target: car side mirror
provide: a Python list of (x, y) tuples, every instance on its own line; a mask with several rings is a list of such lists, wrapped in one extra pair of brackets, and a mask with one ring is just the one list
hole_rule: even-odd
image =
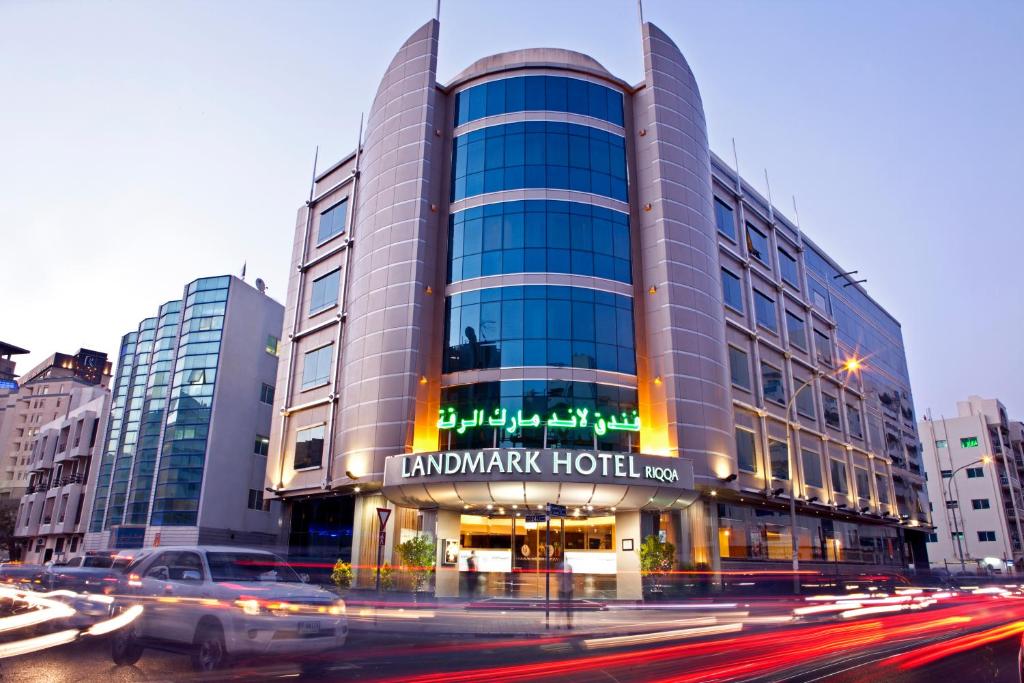
[(310, 579), (310, 575), (307, 573), (301, 573), (300, 572), (299, 577), (302, 583), (309, 583)]

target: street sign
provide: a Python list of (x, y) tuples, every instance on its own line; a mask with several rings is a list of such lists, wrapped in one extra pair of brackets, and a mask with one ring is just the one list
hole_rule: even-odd
[(392, 512), (392, 510), (388, 508), (380, 508), (380, 507), (376, 509), (380, 522), (381, 528), (385, 527), (390, 516)]
[(547, 514), (553, 517), (567, 517), (567, 510), (566, 506), (548, 503), (546, 507)]
[(542, 523), (547, 521), (547, 515), (543, 514), (534, 514), (530, 515), (525, 515), (524, 520), (527, 522)]
[(380, 531), (379, 534), (379, 545), (383, 547), (386, 543), (386, 532), (384, 531)]

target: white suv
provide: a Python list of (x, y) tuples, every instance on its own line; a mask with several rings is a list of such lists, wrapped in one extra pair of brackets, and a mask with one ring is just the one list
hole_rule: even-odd
[[(309, 655), (344, 646), (348, 631), (344, 602), (328, 590), (308, 584), (281, 558), (266, 551), (214, 546), (158, 547), (144, 552), (125, 570), (116, 603), (123, 608), (135, 603), (145, 606), (142, 615), (128, 627), (117, 632), (112, 643), (112, 657), (116, 664), (135, 664), (146, 647), (188, 651), (197, 670), (210, 671), (223, 667), (231, 658), (244, 654)], [(317, 668), (319, 663), (307, 663), (305, 668)]]

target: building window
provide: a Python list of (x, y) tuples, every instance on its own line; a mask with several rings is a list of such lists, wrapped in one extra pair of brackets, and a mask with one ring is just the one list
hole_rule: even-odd
[(888, 505), (890, 500), (889, 497), (888, 480), (883, 474), (876, 474), (876, 488), (879, 501), (884, 505)]
[(830, 338), (825, 334), (817, 330), (814, 331), (815, 338), (816, 350), (818, 362), (831, 367), (833, 364), (833, 357)]
[(571, 367), (604, 370), (632, 375), (636, 374), (634, 340), (633, 301), (630, 297), (581, 287), (531, 285), (488, 288), (451, 295), (446, 299), (443, 368), (444, 373), (502, 367)]
[(942, 439), (944, 440), (936, 440), (935, 443), (935, 447), (938, 448), (946, 448), (948, 447), (947, 442), (947, 440)]
[(301, 386), (303, 390), (325, 385), (329, 382), (331, 368), (333, 345), (329, 345), (304, 353), (302, 382)]
[(941, 470), (941, 477), (945, 479), (953, 477), (952, 476), (952, 470)]
[(323, 424), (314, 427), (298, 430), (296, 434), (296, 440), (293, 466), (295, 470), (320, 467), (322, 462), (325, 428)]
[(279, 354), (280, 339), (277, 337), (272, 335), (268, 335), (266, 341), (265, 348), (266, 352), (274, 356), (278, 356)]
[(729, 358), (732, 384), (745, 390), (750, 390), (750, 379), (749, 362), (748, 353), (733, 346), (729, 346)]
[(837, 398), (824, 392), (822, 395), (823, 409), (826, 425), (837, 430), (841, 429), (839, 403)]
[(263, 510), (263, 491), (256, 489), (250, 489), (248, 497), (248, 508), (254, 510)]
[(832, 486), (835, 493), (845, 494), (848, 490), (848, 486), (846, 470), (846, 465), (843, 461), (835, 459), (831, 459), (831, 468)]
[(562, 189), (604, 196), (624, 202), (628, 201), (625, 144), (624, 137), (595, 127), (558, 121), (527, 121), (493, 125), (459, 135), (454, 139), (451, 178), (451, 200), (456, 201), (469, 197), (498, 191), (532, 188)]
[(455, 109), (455, 125), (459, 126), (475, 120), (500, 114), (528, 111), (550, 111), (571, 113), (603, 120), (619, 126), (624, 125), (623, 102), (622, 93), (597, 83), (564, 76), (528, 75), (490, 81), (461, 91), (456, 94)]
[(261, 385), (260, 400), (261, 402), (269, 405), (273, 405), (274, 399), (274, 387), (263, 383)]
[(809, 450), (804, 449), (802, 452), (802, 459), (804, 478), (804, 484), (822, 488), (823, 484), (821, 462), (821, 457), (819, 453)]
[(769, 400), (780, 404), (785, 405), (786, 399), (781, 370), (767, 363), (762, 362), (761, 369), (763, 392), (765, 400)]
[(990, 509), (990, 502), (988, 498), (984, 499), (972, 499), (972, 508), (975, 510)]
[(262, 456), (267, 456), (269, 451), (269, 437), (260, 435), (257, 435), (255, 439), (254, 448), (254, 454)]
[(720, 232), (734, 241), (736, 240), (735, 221), (733, 209), (720, 200), (716, 197), (714, 201), (715, 216), (717, 228)]
[(780, 270), (783, 280), (799, 289), (799, 280), (797, 262), (795, 258), (791, 256), (788, 252), (780, 248), (778, 249), (779, 257)]
[(790, 343), (800, 349), (806, 351), (807, 349), (807, 334), (805, 321), (801, 318), (786, 310), (786, 317), (787, 329)]
[(934, 532), (928, 534), (927, 542), (930, 543), (937, 543), (938, 541), (938, 534)]
[(807, 385), (802, 388), (796, 397), (796, 408), (798, 414), (811, 419), (815, 419), (815, 411), (814, 392), (813, 385)]
[(739, 312), (743, 312), (744, 308), (743, 303), (743, 296), (740, 278), (729, 271), (723, 268), (722, 273), (723, 297), (725, 304)]
[(856, 438), (863, 438), (863, 432), (861, 414), (859, 409), (856, 405), (848, 403), (846, 406), (847, 410), (847, 415), (850, 435)]
[(966, 473), (968, 478), (984, 478), (984, 469), (981, 467), (974, 467), (972, 468), (967, 468)]
[(757, 472), (756, 458), (755, 435), (752, 431), (737, 427), (735, 430), (735, 436), (737, 448), (738, 466), (740, 470), (755, 473)]
[(769, 455), (772, 475), (772, 479), (789, 480), (789, 468), (788, 449), (785, 442), (769, 439)]
[(776, 333), (778, 332), (777, 319), (776, 302), (765, 294), (755, 289), (754, 291), (755, 299), (755, 311), (757, 324), (762, 326)]
[(553, 200), (518, 200), (468, 208), (451, 215), (448, 226), (448, 250), (447, 279), (448, 283), (481, 277), (517, 273), (565, 273), (595, 277), (627, 283), (632, 283), (629, 217), (627, 213), (585, 203)]
[(971, 437), (965, 437), (960, 439), (960, 444), (961, 448), (974, 448), (979, 446), (979, 441), (977, 436), (973, 436)]
[(995, 531), (978, 531), (977, 534), (979, 542), (996, 542), (996, 535)]
[(855, 480), (857, 488), (857, 494), (859, 498), (866, 499), (870, 499), (870, 492), (869, 475), (867, 470), (861, 467), (855, 467)]
[(322, 243), (335, 236), (344, 232), (346, 227), (348, 198), (347, 198), (320, 213), (320, 219), (317, 240), (318, 244)]
[(341, 269), (337, 269), (318, 278), (313, 281), (310, 301), (309, 316), (331, 307), (337, 304)]
[(747, 222), (746, 226), (747, 240), (747, 246), (749, 254), (765, 265), (769, 265), (768, 260), (769, 252), (768, 237), (751, 224)]

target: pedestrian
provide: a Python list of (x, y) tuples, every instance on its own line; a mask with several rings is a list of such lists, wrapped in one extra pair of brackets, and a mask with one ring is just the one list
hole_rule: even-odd
[(469, 594), (471, 598), (475, 597), (477, 589), (478, 576), (477, 559), (474, 549), (467, 558), (468, 582), (468, 586)]
[(559, 600), (565, 605), (566, 625), (567, 629), (573, 629), (573, 594), (574, 590), (573, 571), (569, 561), (563, 561), (561, 571), (559, 574)]

